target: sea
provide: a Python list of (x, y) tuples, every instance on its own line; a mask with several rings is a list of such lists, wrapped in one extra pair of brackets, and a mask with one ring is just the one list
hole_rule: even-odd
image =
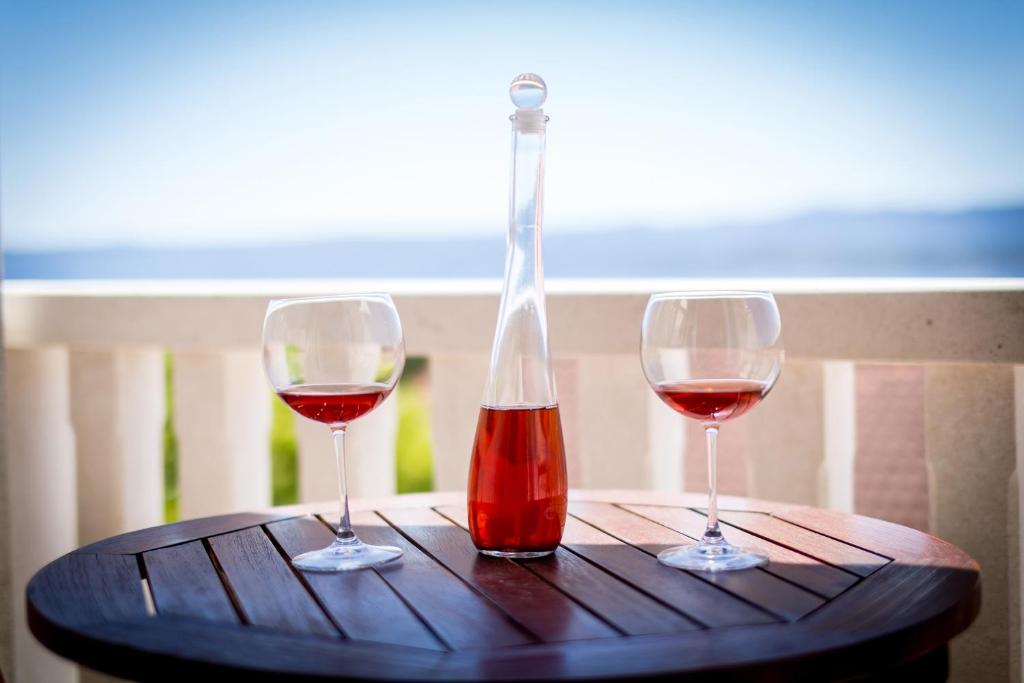
[[(545, 273), (549, 277), (584, 278), (681, 277), (1024, 277), (1024, 205), (950, 212), (809, 213), (779, 220), (671, 228), (624, 225), (565, 231), (550, 228), (544, 238)], [(507, 228), (496, 225), (491, 236), (475, 237), (362, 238), (211, 247), (127, 247), (54, 251), (4, 250), (4, 277), (11, 279), (228, 278), (466, 278), (499, 277), (503, 270)]]

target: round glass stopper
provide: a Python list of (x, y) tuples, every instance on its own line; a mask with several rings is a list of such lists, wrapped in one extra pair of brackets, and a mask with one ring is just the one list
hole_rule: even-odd
[(525, 73), (517, 76), (510, 85), (510, 98), (518, 109), (535, 110), (540, 109), (545, 102), (547, 93), (546, 84), (540, 76), (532, 73)]

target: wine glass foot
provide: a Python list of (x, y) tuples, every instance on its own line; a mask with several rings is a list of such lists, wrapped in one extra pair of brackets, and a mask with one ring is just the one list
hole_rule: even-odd
[(700, 543), (693, 545), (670, 548), (657, 555), (659, 562), (668, 566), (681, 569), (703, 571), (727, 571), (747, 569), (762, 566), (768, 563), (767, 556), (723, 542), (721, 543)]
[(357, 540), (353, 542), (334, 542), (328, 547), (298, 555), (291, 560), (293, 566), (303, 571), (324, 572), (336, 572), (357, 570), (375, 566), (395, 560), (402, 556), (402, 550), (392, 546), (372, 546)]

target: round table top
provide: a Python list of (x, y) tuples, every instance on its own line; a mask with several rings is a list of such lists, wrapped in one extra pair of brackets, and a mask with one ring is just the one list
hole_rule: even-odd
[(292, 569), (287, 558), (329, 543), (335, 506), (304, 506), (191, 520), (116, 536), (82, 548), (51, 563), (35, 575), (27, 589), (29, 625), (38, 639), (53, 651), (95, 669), (137, 680), (162, 680), (198, 674), (243, 674), (259, 678), (441, 680), (674, 676), (685, 678), (725, 672), (733, 679), (793, 678), (838, 679), (874, 673), (938, 652), (976, 617), (980, 603), (979, 566), (962, 550), (932, 536), (880, 520), (806, 507), (724, 497), (723, 528), (728, 540), (768, 553), (771, 563), (764, 568), (714, 574), (670, 569), (655, 561), (659, 550), (700, 537), (705, 521), (702, 496), (630, 491), (573, 491), (562, 546), (548, 558), (519, 561), (479, 556), (466, 530), (465, 494), (420, 494), (354, 502), (354, 525), (364, 541), (401, 546), (403, 559), (372, 570), (335, 574), (300, 573)]

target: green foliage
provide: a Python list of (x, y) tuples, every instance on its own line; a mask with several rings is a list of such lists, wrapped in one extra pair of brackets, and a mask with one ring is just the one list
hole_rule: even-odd
[(289, 384), (300, 384), (304, 382), (304, 351), (292, 343), (285, 346), (285, 354), (286, 364), (288, 372)]
[(399, 423), (396, 445), (397, 487), (398, 493), (429, 491), (433, 490), (432, 446), (431, 439), (429, 405), (422, 386), (400, 386), (398, 396)]
[(433, 491), (433, 460), (429, 397), (426, 383), (427, 373), (427, 359), (422, 357), (407, 358), (398, 390), (398, 404), (399, 420), (396, 441), (397, 492), (402, 493)]
[[(272, 422), (270, 435), (272, 467), (272, 501), (274, 505), (283, 505), (298, 503), (298, 484), (297, 445), (294, 426), (296, 417), (283, 401), (273, 394), (269, 397), (272, 402)], [(325, 429), (325, 439), (327, 434)]]
[(177, 520), (179, 516), (178, 503), (178, 442), (174, 427), (174, 411), (173, 358), (170, 353), (165, 353), (164, 361), (165, 371), (165, 397), (166, 413), (163, 430), (164, 477), (165, 495), (164, 499), (165, 521), (170, 522)]

